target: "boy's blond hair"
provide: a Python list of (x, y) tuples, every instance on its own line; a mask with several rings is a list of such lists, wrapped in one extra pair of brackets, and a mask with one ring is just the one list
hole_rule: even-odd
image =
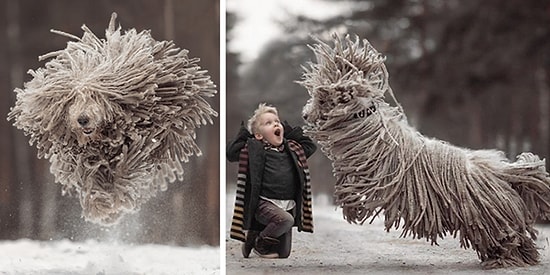
[(272, 113), (278, 116), (278, 112), (276, 108), (272, 106), (267, 105), (264, 103), (260, 103), (258, 107), (254, 112), (252, 116), (248, 121), (247, 127), (251, 134), (255, 134), (258, 130), (258, 119), (262, 114), (267, 113)]

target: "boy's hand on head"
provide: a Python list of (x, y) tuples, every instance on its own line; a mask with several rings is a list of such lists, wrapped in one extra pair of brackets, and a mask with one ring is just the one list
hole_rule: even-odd
[(241, 125), (238, 133), (236, 139), (239, 140), (245, 141), (252, 137), (254, 136), (249, 132), (244, 123), (245, 122), (241, 122)]
[(289, 133), (294, 129), (288, 122), (288, 120), (287, 122), (286, 120), (282, 122), (282, 125), (284, 130), (285, 136)]
[(303, 136), (303, 132), (301, 127), (293, 127), (286, 121), (283, 122), (284, 132), (285, 138), (290, 139), (297, 141), (300, 140)]

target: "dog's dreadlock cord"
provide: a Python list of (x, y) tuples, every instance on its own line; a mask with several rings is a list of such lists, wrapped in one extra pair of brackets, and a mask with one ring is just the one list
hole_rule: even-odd
[[(524, 266), (538, 264), (539, 253), (533, 240), (537, 233), (533, 225), (536, 219), (550, 219), (550, 178), (545, 168), (545, 162), (532, 153), (520, 154), (516, 162), (510, 162), (501, 151), (489, 150), (472, 150), (455, 146), (439, 140), (425, 137), (408, 124), (403, 109), (387, 83), (388, 75), (380, 55), (365, 39), (359, 47), (359, 39), (352, 43), (347, 35), (344, 42), (336, 35), (333, 48), (322, 42), (312, 48), (319, 62), (307, 69), (301, 84), (307, 88), (312, 98), (304, 108), (304, 114), (308, 122), (307, 133), (320, 144), (321, 149), (333, 163), (333, 173), (336, 179), (334, 196), (337, 204), (342, 207), (344, 217), (348, 222), (361, 224), (384, 212), (386, 231), (393, 227), (403, 229), (401, 236), (424, 238), (434, 244), (448, 233), (459, 238), (462, 247), (474, 249), (485, 267)], [(378, 114), (366, 116), (362, 119), (350, 119), (354, 113), (367, 112), (373, 103)], [(395, 102), (397, 108), (383, 101), (386, 91)], [(351, 74), (349, 70), (361, 70)]]

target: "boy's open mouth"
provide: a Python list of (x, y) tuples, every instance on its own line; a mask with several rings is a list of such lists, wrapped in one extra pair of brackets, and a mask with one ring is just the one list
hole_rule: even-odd
[(281, 133), (281, 130), (280, 129), (276, 129), (274, 133), (277, 137), (279, 137)]

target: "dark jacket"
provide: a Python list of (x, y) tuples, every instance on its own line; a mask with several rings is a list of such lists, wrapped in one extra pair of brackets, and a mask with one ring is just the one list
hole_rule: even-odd
[[(244, 222), (243, 226), (245, 230), (262, 230), (264, 226), (255, 220), (254, 216), (260, 197), (260, 191), (264, 169), (265, 159), (265, 151), (263, 143), (255, 139), (243, 125), (235, 139), (230, 141), (227, 146), (226, 157), (231, 162), (238, 162), (241, 149), (248, 143), (249, 159), (245, 192), (244, 205)], [(305, 182), (305, 177), (304, 172), (298, 163), (298, 158), (294, 152), (289, 148), (287, 139), (291, 139), (299, 143), (302, 147), (307, 158), (309, 158), (316, 150), (316, 144), (308, 137), (304, 136), (301, 127), (292, 128), (286, 124), (283, 142), (285, 146), (285, 152), (291, 155), (294, 165), (298, 172), (300, 186), (295, 195), (296, 206), (295, 211), (295, 226), (299, 226), (299, 231), (302, 219), (302, 193)]]

